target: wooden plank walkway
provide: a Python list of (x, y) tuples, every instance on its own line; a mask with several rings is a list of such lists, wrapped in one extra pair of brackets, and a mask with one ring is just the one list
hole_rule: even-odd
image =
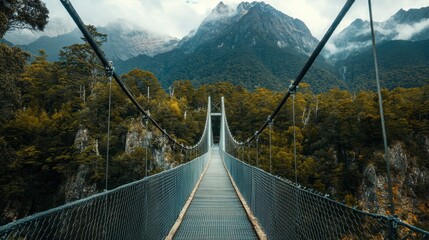
[(215, 147), (213, 150), (212, 158), (206, 173), (203, 177), (200, 185), (189, 207), (179, 228), (173, 239), (257, 239), (257, 236), (235, 191), (229, 178), (219, 153), (219, 148)]

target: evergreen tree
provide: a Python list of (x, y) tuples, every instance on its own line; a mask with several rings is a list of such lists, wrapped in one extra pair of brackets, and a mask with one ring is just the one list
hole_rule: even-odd
[(49, 12), (45, 4), (40, 0), (2, 0), (0, 3), (0, 38), (3, 38), (4, 34), (9, 30), (19, 29), (23, 29), (25, 28), (38, 31), (43, 31), (45, 26), (48, 21), (48, 16)]

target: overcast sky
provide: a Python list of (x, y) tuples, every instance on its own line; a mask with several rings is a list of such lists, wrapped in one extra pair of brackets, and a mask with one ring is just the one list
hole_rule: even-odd
[[(86, 24), (90, 24), (98, 26), (104, 26), (119, 19), (126, 20), (137, 27), (181, 38), (198, 27), (201, 22), (219, 2), (219, 0), (70, 0)], [(320, 40), (327, 29), (344, 4), (347, 0), (266, 0), (264, 1), (289, 16), (303, 20), (310, 29), (313, 35)], [(373, 0), (374, 17), (377, 22), (386, 20), (400, 9), (420, 8), (429, 5), (429, 0)], [(59, 0), (44, 0), (50, 12), (50, 23), (45, 34), (54, 35), (61, 29), (59, 33), (67, 32), (75, 26)], [(339, 28), (337, 32), (347, 26), (356, 18), (368, 19), (367, 0), (357, 0)], [(242, 1), (239, 0), (223, 0), (225, 4), (235, 6)]]

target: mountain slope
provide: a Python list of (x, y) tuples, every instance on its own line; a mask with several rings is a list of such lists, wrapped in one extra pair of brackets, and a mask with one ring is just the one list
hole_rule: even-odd
[(125, 60), (143, 54), (150, 56), (152, 56), (172, 50), (178, 44), (179, 40), (170, 36), (152, 33), (142, 30), (135, 30), (136, 28), (126, 26), (126, 25), (119, 22), (115, 22), (107, 25), (106, 27), (100, 27), (99, 31), (105, 34), (107, 34), (108, 38), (107, 42), (102, 47), (102, 49), (109, 58), (115, 60)]
[(13, 46), (15, 45), (5, 39), (0, 39), (0, 43), (3, 43), (9, 46)]
[[(102, 47), (103, 50), (108, 58), (115, 61), (120, 60), (125, 60), (143, 54), (153, 56), (170, 50), (176, 47), (179, 41), (175, 38), (168, 36), (152, 33), (142, 30), (136, 30), (135, 26), (130, 26), (125, 22), (117, 22), (111, 23), (104, 27), (98, 27), (98, 31), (108, 35), (108, 40)], [(35, 41), (27, 45), (19, 46), (37, 56), (39, 49), (44, 49), (48, 55), (48, 60), (53, 61), (57, 61), (59, 58), (59, 52), (63, 47), (83, 43), (81, 39), (82, 35), (78, 29), (76, 29), (69, 33), (60, 35), (54, 37), (42, 36)]]
[(38, 55), (38, 51), (42, 49), (46, 52), (48, 56), (48, 60), (53, 61), (57, 61), (59, 58), (59, 52), (63, 47), (79, 43), (80, 44), (84, 42), (80, 39), (81, 35), (78, 29), (75, 30), (67, 34), (60, 35), (55, 37), (42, 36), (35, 41), (27, 45), (21, 45), (20, 47), (25, 50), (28, 51), (34, 55)]
[[(126, 72), (134, 68), (140, 68), (154, 72), (161, 81), (164, 87), (168, 87), (173, 81), (181, 79), (189, 79), (198, 84), (211, 83), (221, 81), (227, 81), (244, 86), (249, 89), (253, 89), (257, 87), (266, 87), (272, 89), (283, 89), (290, 85), (290, 80), (294, 79), (315, 47), (318, 42), (311, 34), (309, 30), (302, 21), (290, 17), (278, 11), (269, 5), (262, 2), (241, 3), (234, 12), (221, 2), (204, 21), (195, 33), (184, 38), (175, 50), (152, 57), (140, 56), (115, 65), (119, 71)], [(321, 91), (329, 89), (331, 85), (342, 87), (346, 86), (339, 79), (328, 71), (329, 66), (321, 60), (312, 69), (306, 80), (310, 82), (316, 91)], [(322, 84), (320, 79), (329, 81)]]
[[(387, 41), (400, 40), (419, 41), (429, 39), (429, 7), (425, 7), (420, 9), (411, 9), (407, 11), (401, 9), (394, 15), (384, 22), (375, 22), (376, 39), (378, 43)], [(365, 21), (361, 19), (357, 19), (350, 25), (332, 39), (333, 47), (335, 49), (331, 49), (332, 58), (335, 60), (342, 60), (346, 58), (351, 54), (358, 52), (364, 48), (371, 45), (370, 25), (369, 21)]]
[[(377, 48), (378, 54), (380, 74), (380, 78), (382, 82), (382, 86), (391, 89), (398, 87), (417, 87), (429, 83), (429, 53), (429, 40), (419, 41), (414, 42), (401, 40), (389, 41), (379, 44)], [(341, 62), (338, 66), (344, 71), (344, 77), (351, 90), (368, 89), (376, 90), (373, 57), (371, 48), (366, 48), (365, 50), (356, 55), (354, 55)]]
[[(427, 70), (429, 66), (429, 7), (425, 7), (420, 9), (400, 10), (386, 21), (375, 23), (377, 48), (380, 72), (380, 78), (382, 82), (382, 86), (391, 89), (398, 87), (417, 87), (427, 83), (429, 79), (429, 73)], [(375, 78), (371, 36), (369, 22), (357, 18), (353, 23), (336, 36), (332, 41), (335, 47), (334, 54), (328, 57), (336, 66), (350, 90), (357, 91), (363, 89), (375, 89)]]
[[(186, 36), (182, 39), (178, 45), (183, 50), (187, 53), (193, 52), (197, 47), (222, 35), (225, 30), (240, 19), (240, 17), (248, 11), (243, 8), (243, 11), (237, 11), (221, 2), (212, 10), (212, 11), (203, 21), (200, 25), (197, 30), (192, 31)], [(250, 8), (250, 4), (245, 7)], [(241, 3), (240, 6), (244, 6)]]

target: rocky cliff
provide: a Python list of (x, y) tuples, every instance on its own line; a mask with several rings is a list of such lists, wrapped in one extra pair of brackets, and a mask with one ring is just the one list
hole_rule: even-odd
[[(429, 183), (429, 169), (417, 165), (415, 158), (404, 149), (404, 145), (398, 142), (389, 148), (389, 160), (391, 168), (394, 200), (396, 209), (396, 213), (400, 219), (408, 223), (418, 226), (429, 219), (429, 198), (427, 194)], [(364, 169), (360, 192), (359, 207), (366, 211), (379, 214), (389, 215), (389, 198), (387, 188), (387, 176), (381, 163), (378, 168), (375, 164), (370, 164)], [(427, 144), (429, 141), (426, 141), (426, 148), (429, 149)], [(379, 157), (383, 158), (381, 152)], [(421, 226), (427, 229), (428, 226)]]

